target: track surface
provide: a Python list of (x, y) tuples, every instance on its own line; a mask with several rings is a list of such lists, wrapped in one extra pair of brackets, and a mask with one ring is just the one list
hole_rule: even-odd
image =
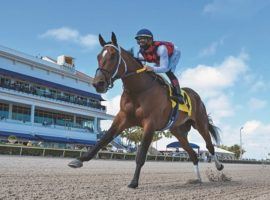
[(142, 200), (154, 200), (161, 199), (172, 200), (176, 199), (211, 200), (233, 200), (237, 199), (248, 200), (270, 200), (270, 166), (258, 165), (236, 164), (224, 164), (225, 168), (223, 172), (225, 176), (231, 178), (230, 182), (221, 180), (214, 182), (210, 181), (208, 173), (218, 177), (222, 174), (216, 172), (214, 163), (200, 163), (201, 174), (203, 180), (203, 184), (192, 184), (188, 183), (188, 179), (194, 179), (195, 175), (193, 171), (192, 163), (184, 162), (146, 162), (142, 170), (139, 188), (130, 190), (127, 186), (132, 178), (135, 167), (135, 161), (119, 161), (93, 160), (84, 164), (83, 168), (77, 169), (68, 168), (67, 164), (72, 159), (33, 157), (5, 156), (0, 156), (0, 200), (30, 200), (39, 199), (46, 200), (51, 199), (78, 200), (90, 199), (127, 200), (131, 199)]

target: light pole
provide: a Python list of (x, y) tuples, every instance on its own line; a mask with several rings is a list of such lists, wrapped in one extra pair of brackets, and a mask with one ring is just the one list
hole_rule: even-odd
[(243, 127), (241, 127), (240, 130), (240, 154), (239, 159), (242, 160), (242, 133)]

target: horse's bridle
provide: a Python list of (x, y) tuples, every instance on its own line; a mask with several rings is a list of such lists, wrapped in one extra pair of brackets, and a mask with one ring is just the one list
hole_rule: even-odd
[[(106, 47), (112, 47), (118, 51), (118, 55), (119, 55), (118, 59), (118, 63), (117, 64), (114, 68), (114, 71), (112, 76), (110, 76), (109, 80), (108, 78), (105, 74), (105, 73), (110, 74), (112, 73), (104, 69), (99, 66), (96, 71), (96, 74), (99, 71), (103, 74), (108, 85), (108, 88), (112, 88), (113, 86), (113, 82), (119, 78), (124, 78), (127, 73), (127, 66), (125, 60), (122, 58), (121, 53), (121, 47), (113, 45), (114, 44), (107, 44), (103, 46)], [(125, 71), (123, 75), (117, 77), (117, 74), (119, 70), (121, 63), (122, 62), (124, 63)]]
[[(114, 44), (107, 44), (103, 46), (106, 47), (112, 47), (118, 51), (118, 55), (119, 55), (117, 66), (116, 64), (115, 69), (112, 76), (108, 79), (105, 73), (110, 74), (112, 73), (104, 69), (99, 66), (97, 70), (96, 69), (96, 74), (99, 70), (104, 76), (109, 89), (113, 87), (113, 85), (114, 81), (120, 78), (126, 78), (133, 75), (146, 71), (146, 69), (144, 68), (139, 69), (135, 71), (129, 72), (128, 73), (127, 65), (125, 61), (121, 55), (121, 47), (113, 45)], [(121, 63), (122, 61), (124, 64), (125, 70), (123, 74), (119, 76), (119, 74), (117, 77), (117, 74), (119, 70)]]

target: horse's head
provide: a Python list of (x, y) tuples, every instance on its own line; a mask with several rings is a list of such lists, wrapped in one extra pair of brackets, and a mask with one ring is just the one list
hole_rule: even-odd
[(122, 61), (121, 52), (121, 48), (118, 46), (116, 37), (114, 33), (112, 33), (111, 40), (111, 42), (106, 43), (100, 34), (99, 35), (99, 40), (100, 44), (103, 48), (101, 52), (99, 53), (97, 57), (98, 63), (98, 67), (94, 78), (93, 85), (98, 93), (104, 93), (110, 88), (113, 86), (113, 82), (118, 78), (119, 78), (119, 74), (125, 73), (124, 68), (120, 69), (121, 61)]

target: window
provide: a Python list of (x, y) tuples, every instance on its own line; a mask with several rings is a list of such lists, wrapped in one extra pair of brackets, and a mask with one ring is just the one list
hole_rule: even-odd
[(49, 125), (55, 124), (53, 125), (63, 126), (72, 127), (73, 125), (73, 116), (71, 115), (60, 113), (51, 112), (39, 109), (36, 109), (35, 112), (35, 123), (39, 123)]
[(91, 118), (79, 117), (80, 116), (76, 117), (76, 125), (81, 128), (85, 128), (89, 130), (91, 132), (95, 131), (94, 130), (94, 118)]
[(41, 86), (36, 86), (36, 89), (37, 95), (44, 96), (46, 93), (46, 88)]
[(8, 113), (9, 109), (9, 105), (8, 104), (0, 103), (0, 119), (2, 120), (3, 119), (7, 119), (8, 117), (9, 111)]
[(52, 98), (57, 98), (57, 91), (53, 89), (49, 89), (49, 93)]
[(11, 79), (5, 77), (1, 77), (1, 82), (0, 80), (1, 84), (2, 85), (6, 85), (6, 86), (11, 84)]
[(30, 115), (31, 111), (31, 108), (21, 106), (13, 105), (12, 112), (12, 119), (22, 121), (30, 121), (31, 113)]

